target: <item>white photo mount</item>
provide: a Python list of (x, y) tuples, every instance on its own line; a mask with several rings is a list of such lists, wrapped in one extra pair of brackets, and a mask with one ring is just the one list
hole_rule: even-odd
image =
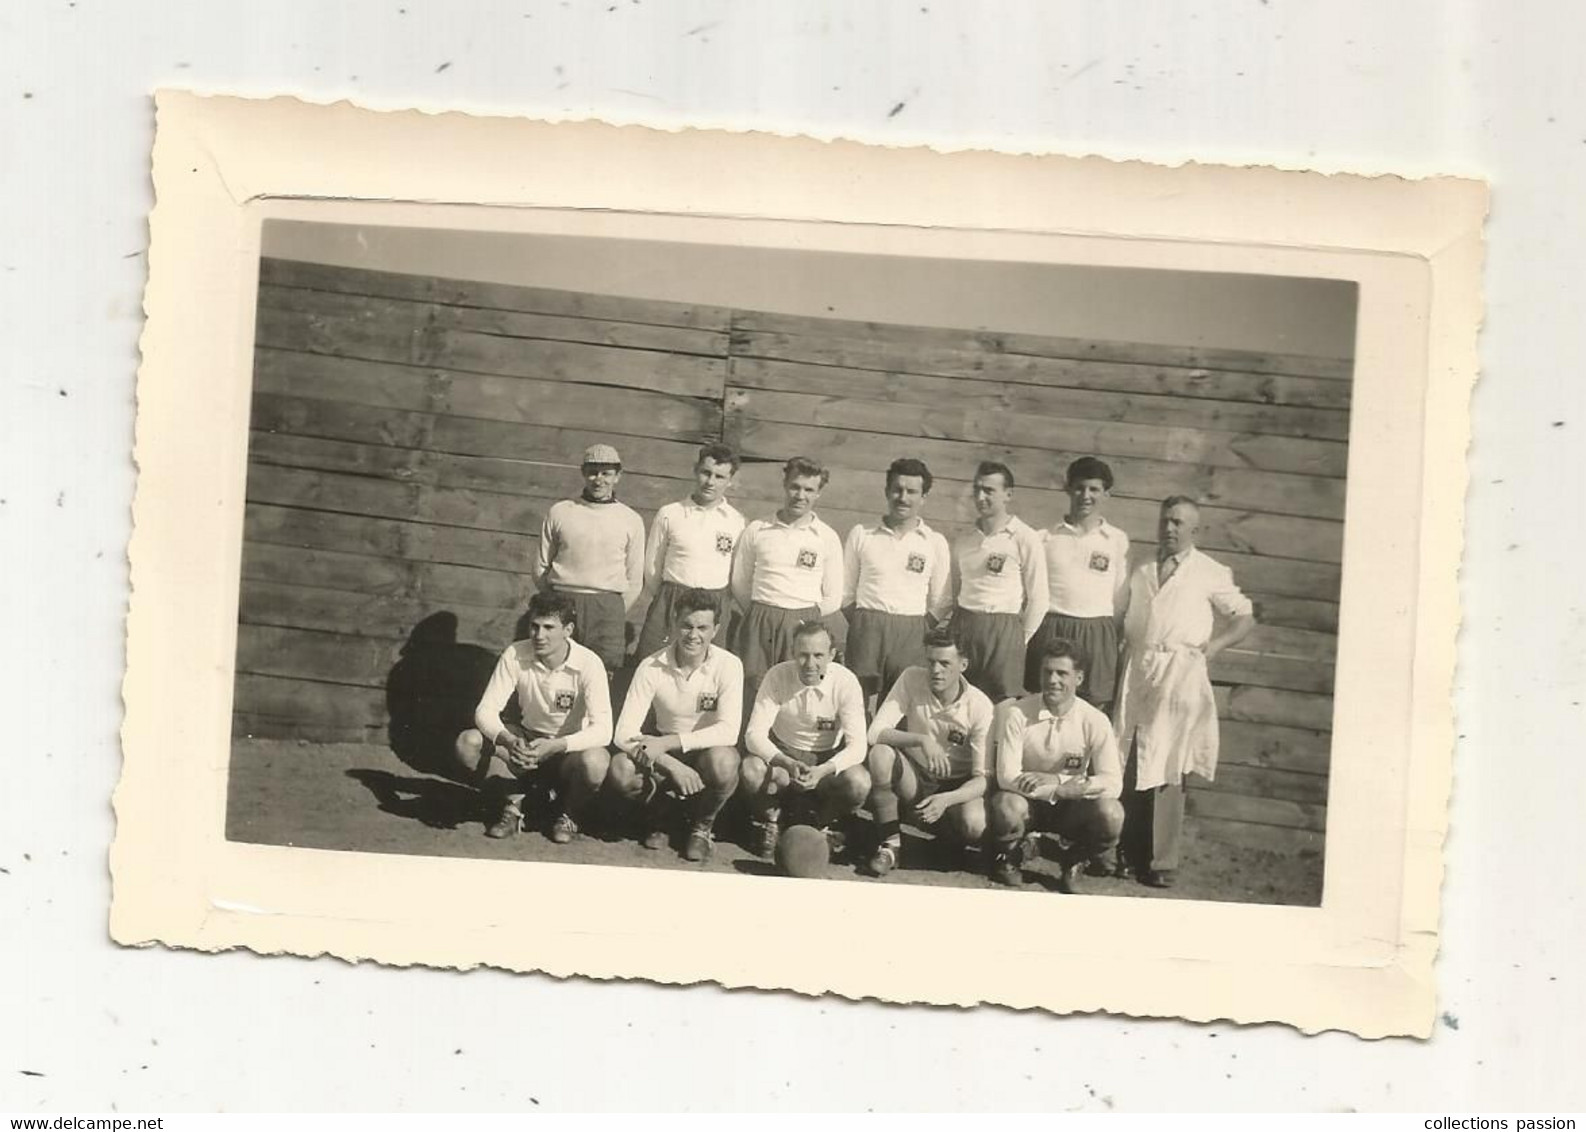
[[(139, 379), (123, 776), (117, 790), (111, 933), (119, 943), (372, 959), (378, 962), (776, 989), (905, 1003), (1006, 1006), (1348, 1030), (1364, 1037), (1430, 1034), (1437, 1007), (1433, 973), (1454, 735), (1452, 701), (1470, 392), (1475, 379), (1485, 187), (1471, 181), (1406, 179), (871, 147), (760, 135), (650, 130), (212, 97), (159, 94), (146, 333)], [(879, 254), (1082, 263), (1354, 279), (1360, 290), (1324, 896), (1320, 909), (1097, 899), (1012, 898), (1000, 893), (310, 850), (227, 842), (224, 827), (256, 286), (262, 221), (272, 217), (759, 244)]]

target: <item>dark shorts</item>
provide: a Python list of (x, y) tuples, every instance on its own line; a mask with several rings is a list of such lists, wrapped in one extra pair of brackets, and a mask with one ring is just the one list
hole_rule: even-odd
[[(668, 641), (673, 623), (675, 606), (680, 596), (690, 588), (673, 582), (661, 581), (647, 611), (638, 640), (637, 656), (641, 659), (659, 651)], [(727, 589), (706, 590), (716, 598), (717, 628), (714, 643), (728, 649), (731, 636), (728, 630), (727, 619), (731, 604), (727, 599)]]
[(753, 696), (766, 672), (775, 664), (793, 658), (793, 634), (798, 625), (807, 620), (820, 620), (826, 625), (832, 636), (835, 657), (841, 658), (848, 633), (846, 620), (837, 612), (823, 618), (816, 606), (788, 609), (754, 602), (734, 626), (734, 652), (742, 659), (747, 689), (746, 702), (752, 701)]
[(970, 684), (980, 689), (995, 703), (1004, 699), (1021, 697), (1024, 692), (1025, 647), (1022, 615), (977, 612), (959, 608), (953, 615), (952, 628), (960, 650), (967, 662), (966, 678)]
[(1102, 813), (1099, 799), (1061, 799), (1049, 802), (1029, 801), (1030, 816), (1028, 830), (1056, 835), (1072, 847), (1072, 857), (1089, 858), (1100, 856), (1115, 847), (1119, 838), (1118, 826), (1108, 821)]
[(559, 590), (573, 602), (576, 618), (575, 639), (599, 656), (608, 672), (615, 672), (623, 666), (626, 656), (626, 614), (622, 595), (605, 591), (582, 592)]
[(950, 792), (956, 790), (968, 782), (970, 776), (942, 779), (936, 779), (929, 776), (916, 764), (911, 764), (914, 771), (917, 784), (917, 790), (913, 800), (916, 805), (936, 794)]
[[(500, 764), (510, 776), (526, 786), (549, 789), (558, 779), (561, 767), (567, 756), (568, 751), (542, 759), (532, 770), (520, 771), (501, 760)], [(527, 731), (521, 724), (508, 722), (505, 727), (521, 738), (530, 741), (552, 737), (543, 733)], [(486, 738), (483, 752), (487, 758), (494, 758), (494, 743)]]
[(1026, 688), (1033, 692), (1040, 690), (1040, 653), (1047, 643), (1058, 638), (1066, 639), (1075, 645), (1084, 665), (1085, 678), (1077, 694), (1092, 705), (1111, 704), (1115, 695), (1118, 654), (1117, 625), (1112, 617), (1090, 618), (1075, 618), (1056, 613), (1049, 613), (1029, 642), (1024, 677)]
[[(844, 815), (828, 808), (835, 791), (841, 791), (844, 777), (856, 767), (841, 773), (829, 775), (813, 791), (797, 792), (782, 791), (775, 795), (767, 795), (763, 791), (751, 805), (751, 815), (760, 820), (765, 817), (778, 818), (787, 826), (802, 824), (821, 826)], [(791, 747), (773, 733), (770, 738), (781, 754), (807, 766), (821, 765), (832, 759), (841, 748), (841, 744), (829, 751), (815, 752)], [(768, 785), (773, 779), (768, 772), (765, 781)], [(857, 769), (864, 770), (862, 762)]]
[(925, 664), (924, 640), (927, 622), (923, 615), (899, 615), (864, 609), (854, 609), (843, 663), (862, 681), (873, 682), (884, 696), (907, 667)]
[(841, 743), (827, 751), (817, 752), (796, 748), (786, 743), (772, 732), (770, 736), (772, 742), (782, 754), (808, 766), (817, 766), (829, 761), (841, 748)]

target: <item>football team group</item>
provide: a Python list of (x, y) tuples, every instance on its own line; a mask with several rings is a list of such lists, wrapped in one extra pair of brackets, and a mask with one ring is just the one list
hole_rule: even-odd
[[(1227, 568), (1195, 548), (1200, 509), (1185, 495), (1161, 500), (1155, 553), (1130, 567), (1128, 536), (1104, 517), (1114, 475), (1101, 459), (1081, 457), (1066, 468), (1067, 517), (1039, 531), (1014, 515), (1015, 473), (1005, 464), (984, 461), (973, 473), (976, 525), (950, 543), (922, 517), (934, 479), (920, 459), (895, 459), (885, 473), (883, 516), (839, 536), (815, 511), (830, 474), (816, 461), (796, 456), (783, 467), (784, 504), (774, 514), (748, 521), (729, 501), (740, 458), (721, 444), (699, 450), (691, 495), (660, 508), (647, 536), (641, 516), (617, 499), (622, 458), (610, 444), (584, 451), (582, 495), (552, 505), (542, 525), (534, 593), (517, 640), (503, 652), (456, 751), (466, 775), (495, 801), (487, 836), (507, 838), (536, 823), (563, 845), (595, 821), (619, 830), (638, 820), (644, 847), (702, 861), (710, 857), (719, 816), (733, 802), (749, 850), (768, 858), (814, 838), (834, 860), (850, 854), (873, 877), (899, 868), (905, 817), (943, 845), (975, 850), (993, 881), (1017, 886), (1036, 834), (1053, 835), (1062, 891), (1073, 891), (1077, 874), (1132, 876), (1153, 887), (1171, 887), (1178, 869), (1186, 774), (1213, 776), (1219, 724), (1207, 663), (1253, 630), (1253, 611)], [(628, 651), (628, 614), (649, 600), (632, 659)], [(613, 722), (613, 687), (627, 686)]]

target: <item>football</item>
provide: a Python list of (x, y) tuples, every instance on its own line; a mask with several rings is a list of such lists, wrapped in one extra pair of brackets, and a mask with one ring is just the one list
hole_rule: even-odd
[(831, 858), (826, 834), (810, 825), (796, 825), (788, 828), (780, 835), (775, 852), (775, 861), (780, 870), (788, 876), (807, 878), (822, 877)]

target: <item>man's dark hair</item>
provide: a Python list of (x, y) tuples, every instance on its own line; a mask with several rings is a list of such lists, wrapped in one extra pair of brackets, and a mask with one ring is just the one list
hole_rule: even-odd
[(923, 461), (913, 458), (900, 458), (893, 461), (887, 470), (886, 483), (889, 489), (898, 477), (903, 476), (919, 477), (922, 481), (922, 493), (929, 494), (933, 484), (933, 477), (927, 466)]
[(719, 600), (715, 594), (703, 589), (691, 588), (686, 590), (677, 597), (672, 610), (673, 623), (678, 623), (697, 612), (711, 611), (719, 624), (721, 616)]
[(1013, 489), (1015, 485), (1014, 474), (1006, 464), (988, 460), (980, 463), (977, 467), (974, 478), (978, 480), (993, 475), (1001, 475), (1005, 489)]
[(939, 626), (927, 631), (924, 637), (923, 646), (926, 650), (941, 648), (953, 648), (962, 653), (958, 640), (949, 627)]
[(1065, 638), (1055, 638), (1044, 645), (1040, 654), (1040, 661), (1043, 668), (1047, 659), (1068, 658), (1072, 660), (1077, 671), (1082, 672), (1086, 670), (1086, 661), (1079, 648), (1074, 642)]
[(576, 613), (574, 603), (568, 595), (551, 590), (542, 590), (534, 594), (529, 601), (526, 616), (526, 620), (533, 620), (549, 616), (556, 616), (566, 627), (576, 623)]
[(730, 465), (735, 472), (740, 468), (740, 457), (734, 450), (725, 444), (717, 443), (708, 443), (699, 448), (694, 467), (698, 468), (707, 459), (713, 460), (717, 465)]
[(796, 641), (801, 638), (812, 636), (818, 633), (827, 636), (829, 644), (834, 643), (831, 630), (823, 621), (816, 619), (810, 619), (800, 622), (794, 629), (792, 639)]
[(1071, 485), (1087, 480), (1100, 480), (1109, 492), (1114, 486), (1114, 477), (1111, 468), (1103, 461), (1091, 455), (1075, 459), (1066, 470), (1065, 485)]
[(796, 478), (809, 477), (818, 477), (821, 488), (826, 486), (830, 478), (830, 473), (823, 465), (812, 459), (802, 456), (795, 456), (785, 463), (783, 471), (783, 480), (785, 484)]

